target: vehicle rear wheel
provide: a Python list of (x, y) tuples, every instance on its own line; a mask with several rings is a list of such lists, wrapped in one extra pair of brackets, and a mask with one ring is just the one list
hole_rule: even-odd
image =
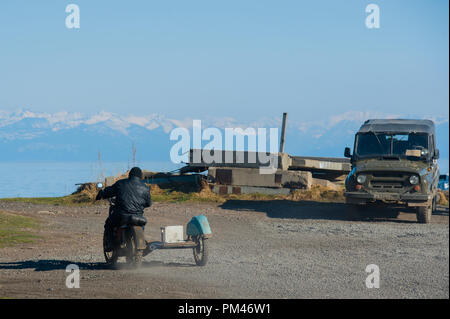
[(439, 194), (435, 194), (437, 195), (433, 197), (432, 208), (432, 213), (437, 211), (437, 204), (439, 200)]
[(194, 241), (197, 245), (197, 246), (193, 248), (193, 252), (194, 258), (196, 265), (201, 266), (205, 266), (207, 262), (208, 258), (208, 253), (206, 243), (206, 239), (204, 238), (198, 238), (198, 237), (194, 239)]
[(420, 223), (430, 223), (432, 214), (432, 206), (421, 206), (417, 208), (416, 217), (417, 215), (417, 221)]

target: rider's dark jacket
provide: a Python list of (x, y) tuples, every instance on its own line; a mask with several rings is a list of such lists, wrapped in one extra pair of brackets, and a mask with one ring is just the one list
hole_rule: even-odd
[(104, 189), (101, 193), (101, 198), (107, 198), (116, 197), (115, 205), (115, 213), (124, 214), (143, 214), (144, 208), (149, 207), (152, 205), (151, 199), (150, 190), (140, 178), (135, 176), (131, 176), (127, 179), (119, 180), (113, 185)]

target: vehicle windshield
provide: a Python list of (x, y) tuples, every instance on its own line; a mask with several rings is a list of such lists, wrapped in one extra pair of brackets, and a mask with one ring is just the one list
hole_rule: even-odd
[(367, 133), (362, 133), (357, 135), (356, 147), (355, 150), (357, 155), (361, 157), (381, 156), (408, 157), (414, 157), (418, 158), (425, 157), (428, 153), (428, 135), (421, 133), (398, 134), (392, 133), (380, 133), (371, 132)]

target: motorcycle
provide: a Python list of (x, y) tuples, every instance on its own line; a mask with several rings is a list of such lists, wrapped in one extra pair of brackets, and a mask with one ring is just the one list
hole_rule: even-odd
[[(192, 217), (186, 227), (186, 232), (187, 238), (183, 239), (182, 232), (177, 232), (177, 238), (170, 239), (168, 232), (170, 227), (161, 227), (161, 241), (146, 242), (144, 235), (144, 227), (147, 221), (144, 216), (132, 216), (121, 226), (113, 228), (113, 243), (108, 243), (108, 235), (105, 228), (103, 239), (103, 247), (105, 260), (108, 265), (113, 266), (117, 264), (118, 258), (124, 256), (128, 264), (137, 268), (141, 266), (143, 257), (149, 254), (153, 251), (161, 249), (193, 249), (193, 254), (196, 265), (201, 266), (205, 266), (208, 259), (208, 253), (206, 240), (212, 237), (212, 232), (206, 217), (202, 215)], [(110, 198), (109, 216), (111, 216), (115, 208), (115, 198)], [(102, 189), (104, 184), (98, 183), (97, 188)], [(183, 226), (174, 226), (178, 228)]]
[[(105, 260), (108, 265), (115, 266), (119, 257), (125, 257), (127, 264), (137, 268), (141, 266), (143, 257), (147, 248), (147, 244), (145, 240), (143, 228), (147, 222), (144, 216), (130, 216), (126, 222), (121, 226), (113, 227), (113, 242), (109, 244), (109, 238), (106, 229), (105, 229), (103, 237), (103, 247)], [(108, 199), (110, 204), (109, 211), (109, 217), (114, 212), (115, 206), (115, 198)], [(103, 188), (103, 184), (98, 182), (97, 187), (99, 189)]]

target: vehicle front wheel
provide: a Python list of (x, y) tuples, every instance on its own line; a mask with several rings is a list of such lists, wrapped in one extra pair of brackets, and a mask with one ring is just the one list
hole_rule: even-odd
[(417, 221), (420, 223), (426, 223), (424, 224), (430, 223), (432, 214), (432, 206), (421, 206), (417, 208), (416, 217), (417, 215)]

